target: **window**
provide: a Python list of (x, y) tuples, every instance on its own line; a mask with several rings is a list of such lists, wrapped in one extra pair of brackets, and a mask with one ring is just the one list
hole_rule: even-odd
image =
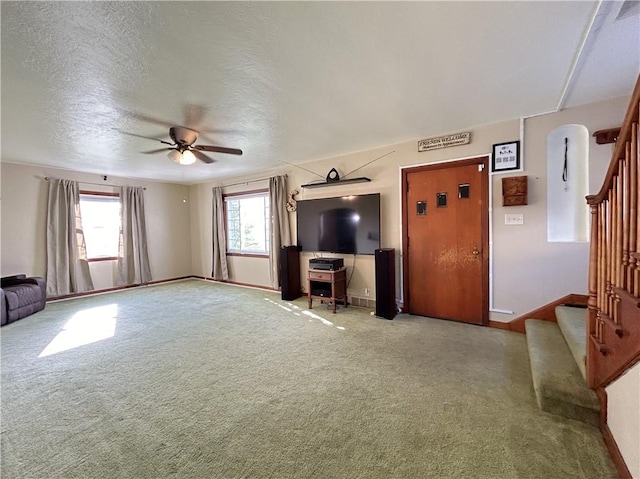
[(225, 205), (227, 232), (227, 254), (264, 255), (269, 255), (269, 229), (270, 219), (269, 198), (268, 191), (261, 191), (236, 195), (226, 195), (224, 199)]
[(120, 199), (118, 194), (91, 192), (80, 192), (80, 207), (88, 260), (99, 260), (116, 259), (118, 255), (120, 226), (121, 226), (120, 213)]

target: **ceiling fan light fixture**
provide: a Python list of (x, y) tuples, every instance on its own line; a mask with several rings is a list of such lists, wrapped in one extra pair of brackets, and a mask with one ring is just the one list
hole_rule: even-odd
[(179, 162), (181, 165), (190, 165), (196, 162), (196, 158), (194, 154), (190, 151), (189, 150), (185, 150), (182, 154), (180, 159)]
[(177, 163), (181, 163), (181, 160), (182, 156), (180, 152), (174, 149), (169, 152), (167, 156), (168, 156), (169, 160), (170, 158), (173, 162)]

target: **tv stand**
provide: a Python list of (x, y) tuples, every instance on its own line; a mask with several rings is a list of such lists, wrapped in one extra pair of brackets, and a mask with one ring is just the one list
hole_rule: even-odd
[(321, 301), (326, 300), (333, 302), (333, 313), (336, 314), (336, 305), (337, 301), (342, 300), (347, 308), (346, 279), (346, 269), (345, 267), (333, 271), (308, 269), (308, 307), (312, 310), (312, 303), (314, 298)]

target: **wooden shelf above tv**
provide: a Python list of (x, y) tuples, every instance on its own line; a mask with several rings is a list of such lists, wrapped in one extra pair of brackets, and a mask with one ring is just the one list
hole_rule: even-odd
[(303, 185), (302, 184), (302, 188), (314, 188), (332, 186), (336, 186), (346, 184), (369, 182), (372, 180), (366, 177), (360, 177), (358, 178), (348, 179), (344, 180), (328, 181), (315, 183), (311, 183)]

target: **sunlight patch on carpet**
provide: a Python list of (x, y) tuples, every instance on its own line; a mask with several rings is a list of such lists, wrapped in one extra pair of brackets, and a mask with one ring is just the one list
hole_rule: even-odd
[(284, 310), (292, 313), (297, 316), (304, 315), (312, 319), (309, 319), (309, 322), (313, 322), (313, 319), (315, 319), (319, 321), (323, 324), (327, 326), (334, 327), (344, 332), (345, 328), (341, 326), (335, 326), (334, 323), (308, 310), (300, 308), (300, 307), (292, 303), (288, 302), (286, 307), (276, 301), (269, 298), (262, 298), (266, 301), (279, 307)]
[(310, 311), (306, 310), (302, 313), (314, 319), (316, 319), (328, 326), (333, 326), (333, 323), (330, 321), (317, 315)]
[(46, 347), (38, 357), (44, 357), (85, 345), (113, 337), (115, 332), (118, 308), (116, 303), (104, 306), (83, 310), (77, 313), (64, 325), (63, 329)]

